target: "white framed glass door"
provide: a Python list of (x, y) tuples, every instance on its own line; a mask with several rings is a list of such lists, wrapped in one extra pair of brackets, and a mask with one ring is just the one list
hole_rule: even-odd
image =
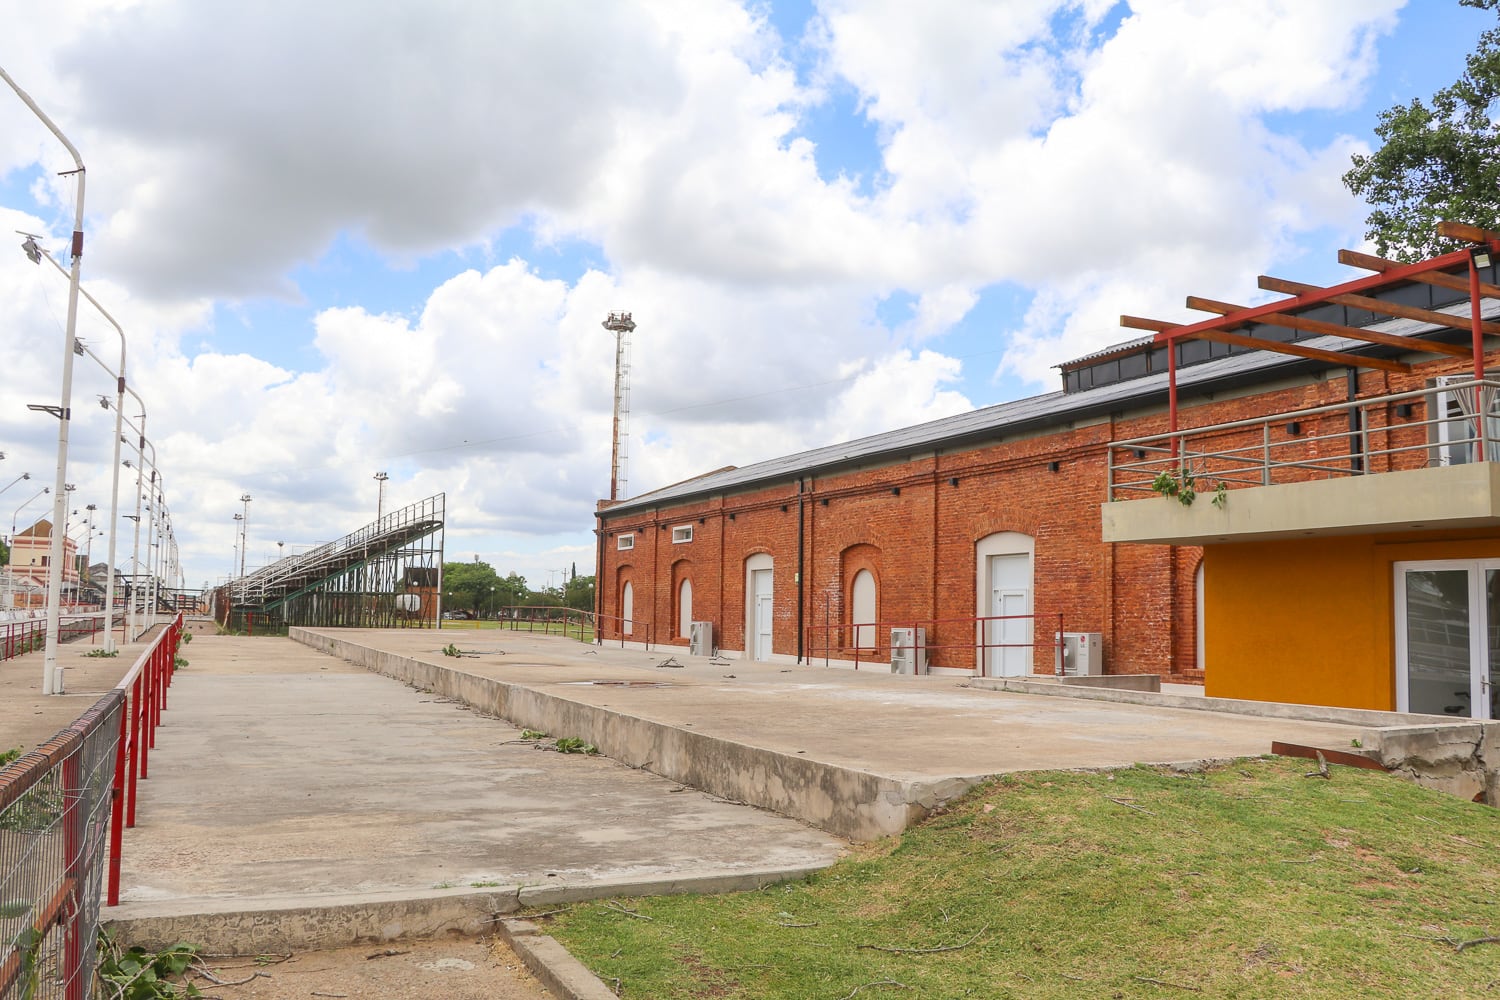
[(1395, 601), (1397, 706), (1400, 711), (1485, 719), (1500, 718), (1500, 559), (1480, 560), (1448, 560), (1395, 563)]

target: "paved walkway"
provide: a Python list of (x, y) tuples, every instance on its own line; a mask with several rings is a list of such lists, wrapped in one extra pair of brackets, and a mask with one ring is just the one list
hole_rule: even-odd
[[(81, 639), (59, 645), (58, 662), (64, 669), (64, 695), (47, 697), (41, 693), (44, 653), (40, 650), (0, 662), (0, 752), (17, 747), (29, 750), (41, 744), (71, 723), (119, 681), (155, 637), (154, 631), (140, 642), (128, 644), (117, 643), (118, 655), (114, 657), (90, 657), (88, 653), (103, 648), (103, 638)], [(196, 635), (217, 631), (209, 620), (189, 620), (187, 628)]]
[(363, 937), (480, 929), (497, 913), (515, 909), (524, 891), (589, 894), (694, 882), (744, 889), (826, 866), (842, 854), (842, 841), (792, 820), (712, 797), (606, 757), (539, 751), (514, 726), (281, 638), (202, 636), (190, 644), (190, 666), (176, 674), (151, 761), (151, 780), (142, 784), (137, 826), (125, 836), (121, 905), (105, 917), (135, 921), (131, 941), (174, 940), (191, 925), (193, 939), (211, 950), (266, 950), (323, 946)]

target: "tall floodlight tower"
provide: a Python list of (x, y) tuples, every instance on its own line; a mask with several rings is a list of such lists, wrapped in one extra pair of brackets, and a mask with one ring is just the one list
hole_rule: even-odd
[(380, 521), (383, 515), (383, 499), (386, 483), (389, 478), (388, 473), (384, 471), (378, 471), (373, 478), (378, 482), (377, 507), (377, 522)]
[(626, 489), (626, 457), (623, 439), (628, 432), (629, 335), (636, 328), (630, 313), (612, 313), (601, 326), (615, 334), (617, 343), (615, 366), (611, 475), (609, 500), (617, 500)]

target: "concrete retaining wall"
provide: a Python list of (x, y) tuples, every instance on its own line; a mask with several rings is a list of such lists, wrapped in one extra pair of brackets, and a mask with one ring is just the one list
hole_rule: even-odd
[(983, 779), (983, 775), (928, 782), (904, 781), (748, 745), (569, 700), (522, 686), (359, 645), (344, 638), (294, 627), (288, 633), (293, 640), (419, 688), (432, 691), (525, 728), (580, 737), (609, 757), (720, 797), (767, 809), (854, 841), (866, 841), (898, 833)]

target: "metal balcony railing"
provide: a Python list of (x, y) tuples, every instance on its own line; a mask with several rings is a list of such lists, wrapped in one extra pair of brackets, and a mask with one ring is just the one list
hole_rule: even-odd
[(1417, 469), (1500, 459), (1500, 380), (1454, 380), (1426, 389), (1337, 403), (1112, 442), (1108, 449), (1108, 501), (1140, 498), (1190, 488), (1200, 497), (1225, 490)]

